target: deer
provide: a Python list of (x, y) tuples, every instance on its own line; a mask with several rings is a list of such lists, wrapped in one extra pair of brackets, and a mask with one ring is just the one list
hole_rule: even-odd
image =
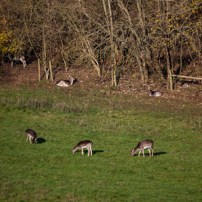
[(150, 90), (149, 95), (150, 96), (158, 97), (162, 96), (161, 92), (157, 91)]
[(82, 140), (84, 141), (80, 141), (72, 150), (72, 153), (75, 153), (77, 151), (75, 150), (81, 149), (82, 151), (82, 155), (84, 155), (83, 148), (87, 148), (88, 152), (88, 157), (91, 152), (91, 157), (92, 155), (92, 146), (93, 142), (89, 140)]
[(188, 82), (189, 81), (185, 82), (182, 82), (180, 86), (180, 87), (185, 88), (187, 88), (192, 85), (197, 84), (198, 84), (198, 81), (196, 79), (192, 79), (192, 81)]
[(145, 149), (148, 149), (149, 153), (149, 157), (151, 157), (151, 155), (150, 148), (152, 151), (152, 158), (153, 156), (153, 146), (154, 142), (151, 140), (146, 140), (139, 142), (137, 146), (132, 150), (131, 151), (130, 153), (132, 157), (137, 151), (139, 151), (139, 155), (138, 155), (139, 157), (142, 150), (143, 156), (144, 157), (145, 157), (144, 152)]
[(72, 85), (73, 85), (75, 79), (71, 76), (69, 74), (70, 80), (61, 80), (56, 83), (56, 86), (63, 87), (68, 87)]
[(13, 66), (14, 62), (21, 61), (23, 64), (23, 68), (27, 67), (27, 62), (26, 64), (25, 57), (24, 56), (18, 57), (11, 57), (10, 53), (8, 56), (8, 57), (11, 62), (11, 69)]
[(186, 82), (184, 83), (182, 83), (180, 87), (184, 88), (188, 88), (189, 86), (190, 85)]
[(36, 142), (37, 138), (37, 134), (34, 130), (30, 129), (28, 129), (25, 131), (27, 136), (26, 141), (27, 143), (29, 138), (30, 143), (33, 144)]

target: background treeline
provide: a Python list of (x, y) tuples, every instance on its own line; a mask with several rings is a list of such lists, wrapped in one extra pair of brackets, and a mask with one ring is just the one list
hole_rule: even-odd
[(8, 54), (17, 55), (24, 55), (28, 58), (40, 59), (44, 72), (48, 74), (48, 61), (52, 61), (53, 66), (61, 64), (67, 69), (72, 65), (80, 65), (93, 66), (99, 76), (109, 73), (113, 85), (117, 84), (116, 78), (126, 70), (132, 73), (139, 73), (141, 82), (146, 82), (150, 77), (154, 76), (157, 78), (166, 80), (171, 72), (180, 74), (186, 65), (192, 61), (200, 61), (202, 50), (202, 0), (177, 0), (173, 1), (163, 0), (58, 0), (7, 0), (0, 3), (0, 47), (1, 61), (5, 60)]

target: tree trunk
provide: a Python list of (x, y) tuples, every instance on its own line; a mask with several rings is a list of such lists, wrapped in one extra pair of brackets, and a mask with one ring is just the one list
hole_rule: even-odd
[(42, 35), (43, 41), (43, 55), (42, 53), (43, 60), (42, 58), (43, 62), (43, 69), (45, 73), (46, 82), (47, 80), (48, 82), (49, 72), (47, 69), (47, 59), (46, 46), (45, 31), (44, 24), (43, 26), (43, 37)]
[(115, 51), (114, 36), (113, 38), (114, 33), (113, 28), (112, 10), (111, 9), (111, 0), (108, 0), (109, 17), (110, 19), (110, 35), (111, 51), (111, 68), (112, 66), (111, 72), (112, 82), (112, 86), (116, 86), (117, 85), (116, 74), (116, 64)]
[(170, 51), (169, 47), (166, 47), (167, 59), (166, 57), (167, 61), (167, 90), (169, 87), (171, 73), (171, 58)]

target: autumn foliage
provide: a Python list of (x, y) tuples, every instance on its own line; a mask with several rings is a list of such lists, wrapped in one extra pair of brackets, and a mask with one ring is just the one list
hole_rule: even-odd
[(87, 66), (92, 65), (99, 76), (104, 75), (111, 71), (110, 77), (113, 85), (117, 84), (116, 78), (126, 70), (134, 74), (139, 73), (141, 82), (146, 82), (151, 77), (155, 75), (160, 79), (167, 79), (169, 73), (182, 73), (188, 62), (201, 60), (202, 46), (202, 4), (201, 0), (155, 1), (151, 0), (139, 0), (135, 1), (115, 0), (53, 0), (38, 0), (31, 1), (21, 0), (17, 1), (13, 0), (2, 1), (0, 7), (1, 11), (0, 22), (0, 50), (1, 58), (3, 61), (8, 53), (17, 54), (24, 54), (29, 58), (34, 57), (41, 60), (45, 72), (47, 68), (49, 59), (55, 65), (61, 64), (66, 69), (74, 64), (81, 64)]

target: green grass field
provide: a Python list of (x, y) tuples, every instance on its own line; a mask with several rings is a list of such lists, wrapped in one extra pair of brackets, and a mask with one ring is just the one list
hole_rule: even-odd
[[(194, 103), (146, 96), (141, 98), (134, 95), (124, 95), (112, 90), (94, 89), (84, 91), (72, 87), (68, 89), (49, 87), (45, 85), (24, 85), (12, 87), (0, 86), (0, 129), (1, 139), (0, 143), (1, 151), (1, 177), (0, 181), (1, 189), (0, 201), (55, 201), (137, 201), (201, 201), (202, 197), (202, 145), (202, 111), (201, 106)], [(129, 152), (143, 139), (152, 139), (154, 143), (154, 158), (149, 158), (147, 150), (145, 158), (136, 154), (132, 157)], [(90, 139), (93, 143), (93, 156), (87, 156), (87, 151), (83, 157), (80, 150), (72, 154), (71, 150), (80, 140)], [(36, 130), (39, 141), (35, 144), (26, 143), (25, 130), (29, 128)]]

